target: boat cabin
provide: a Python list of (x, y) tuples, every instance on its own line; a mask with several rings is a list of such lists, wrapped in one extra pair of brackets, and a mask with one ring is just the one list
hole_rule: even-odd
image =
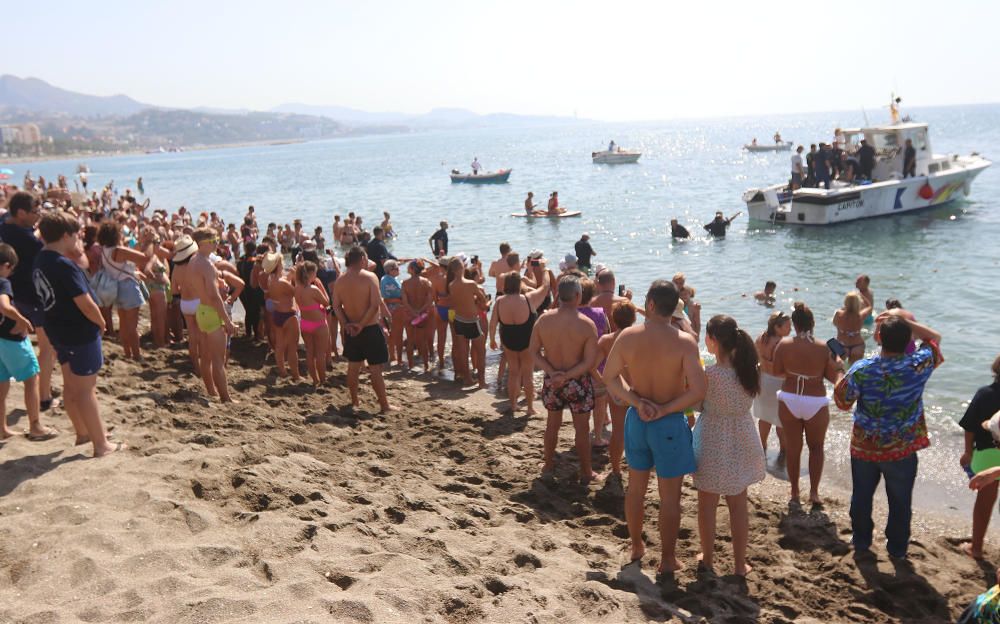
[(873, 176), (875, 180), (886, 180), (902, 177), (903, 155), (906, 139), (910, 139), (916, 151), (916, 174), (920, 176), (933, 174), (949, 170), (951, 166), (948, 156), (934, 156), (929, 139), (927, 123), (903, 122), (890, 125), (842, 130), (843, 140), (842, 148), (849, 153), (855, 153), (860, 146), (860, 140), (864, 139), (875, 149), (877, 160)]

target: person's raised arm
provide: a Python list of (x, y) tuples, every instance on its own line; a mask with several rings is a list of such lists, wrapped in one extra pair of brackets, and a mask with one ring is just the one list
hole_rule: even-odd
[(843, 361), (833, 353), (827, 360), (824, 372), (824, 377), (836, 386), (840, 381), (844, 375), (844, 370)]
[(738, 211), (738, 212), (734, 214), (730, 217), (727, 219), (727, 223), (730, 223), (742, 214), (742, 211)]
[(119, 246), (113, 250), (113, 260), (117, 262), (131, 262), (138, 266), (142, 266), (146, 264), (147, 258), (143, 253), (125, 246)]
[(532, 310), (537, 310), (544, 301), (546, 296), (551, 290), (548, 271), (543, 274), (543, 283), (526, 294), (530, 306)]

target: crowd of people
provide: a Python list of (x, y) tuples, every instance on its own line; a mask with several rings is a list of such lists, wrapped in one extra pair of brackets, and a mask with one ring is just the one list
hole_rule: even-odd
[[(873, 539), (872, 502), (877, 484), (884, 477), (890, 510), (885, 531), (890, 556), (906, 558), (918, 451), (929, 445), (922, 390), (941, 358), (940, 335), (891, 298), (877, 316), (869, 277), (861, 275), (832, 320), (837, 338), (826, 344), (815, 338), (815, 316), (805, 303), (771, 313), (766, 330), (754, 340), (731, 316), (715, 315), (703, 325), (695, 291), (683, 274), (652, 283), (640, 308), (608, 267), (590, 262), (598, 255), (585, 233), (555, 271), (540, 249), (522, 255), (505, 242), (487, 269), (478, 256), (449, 255), (447, 222), (429, 239), (433, 258), (397, 259), (386, 244), (395, 236), (389, 213), (369, 233), (359, 215), (335, 216), (331, 235), (343, 252), (343, 265), (318, 226), (309, 234), (300, 221), (259, 230), (253, 205), (235, 228), (216, 213), (152, 210), (129, 192), (118, 195), (109, 187), (84, 198), (49, 193), (44, 182), (34, 182), (28, 191), (6, 186), (0, 238), (0, 394), (6, 400), (11, 380), (23, 384), (30, 440), (51, 439), (58, 431), (40, 421), (57, 401), (52, 376), (57, 361), (62, 374), (62, 404), (80, 444), (91, 443), (96, 458), (121, 449), (125, 443), (110, 436), (100, 414), (95, 384), (103, 362), (103, 340), (115, 336), (126, 358), (141, 362), (140, 311), (147, 304), (152, 349), (185, 342), (193, 372), (200, 377), (208, 397), (237, 402), (226, 375), (229, 346), (237, 331), (232, 309), (238, 300), (244, 309), (243, 338), (272, 353), (278, 376), (325, 385), (335, 357), (346, 358), (351, 404), (358, 407), (360, 376), (365, 366), (382, 413), (394, 410), (382, 373), (386, 366), (442, 371), (449, 365), (462, 386), (486, 387), (487, 347), (501, 352), (497, 386), (506, 388), (509, 410), (535, 414), (536, 371), (542, 372), (540, 395), (546, 414), (541, 478), (553, 479), (563, 413), (572, 416), (579, 479), (586, 483), (605, 477), (594, 470), (592, 452), (607, 447), (611, 480), (623, 489), (633, 559), (642, 559), (644, 497), (654, 469), (660, 498), (661, 574), (681, 567), (675, 551), (684, 478), (691, 474), (697, 491), (702, 566), (713, 568), (717, 505), (723, 496), (729, 509), (736, 575), (749, 573), (747, 487), (763, 479), (772, 428), (789, 478), (791, 500), (798, 504), (801, 455), (808, 449), (809, 502), (819, 506), (829, 408), (826, 381), (840, 409), (853, 410), (851, 523), (857, 556), (869, 556)], [(968, 432), (962, 463), (978, 474), (971, 484), (979, 489), (969, 555), (980, 557), (1000, 474), (998, 361), (993, 364), (994, 383), (978, 392), (961, 424)], [(866, 357), (862, 330), (870, 327), (880, 351)], [(775, 306), (775, 283), (753, 296), (764, 305)], [(701, 340), (715, 363), (706, 367), (701, 360)], [(4, 417), (2, 437), (13, 436)], [(37, 355), (28, 336), (36, 335)]]

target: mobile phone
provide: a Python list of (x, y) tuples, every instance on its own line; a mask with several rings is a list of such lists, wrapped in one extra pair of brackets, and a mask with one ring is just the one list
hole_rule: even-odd
[(471, 257), (471, 264), (473, 265), (477, 265), (479, 262), (479, 256), (477, 255), (475, 255)]
[(843, 358), (847, 355), (846, 349), (842, 343), (835, 338), (831, 338), (826, 343), (830, 352), (838, 357)]
[(540, 266), (540, 260), (536, 259), (531, 259), (530, 262), (531, 266)]
[(618, 296), (624, 297), (625, 296), (626, 288), (624, 284), (620, 284), (618, 287)]

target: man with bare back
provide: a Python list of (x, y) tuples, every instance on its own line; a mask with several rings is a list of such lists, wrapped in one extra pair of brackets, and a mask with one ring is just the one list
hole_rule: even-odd
[(192, 237), (197, 246), (197, 251), (190, 263), (187, 283), (191, 285), (191, 292), (199, 302), (194, 316), (200, 335), (200, 344), (202, 351), (200, 357), (200, 372), (206, 387), (206, 392), (211, 396), (218, 396), (222, 402), (233, 402), (229, 392), (225, 367), (226, 357), (227, 338), (235, 333), (235, 329), (218, 289), (218, 272), (209, 257), (216, 250), (219, 241), (217, 232), (211, 228), (203, 227), (195, 230)]
[(382, 371), (389, 358), (388, 348), (384, 334), (378, 323), (382, 302), (378, 280), (375, 274), (365, 269), (369, 262), (362, 247), (354, 246), (345, 255), (346, 271), (334, 283), (332, 307), (343, 329), (343, 353), (348, 361), (348, 385), (353, 407), (359, 407), (358, 389), (361, 365), (367, 361), (372, 385), (378, 399), (383, 414), (395, 409), (389, 403)]
[(511, 251), (511, 247), (507, 242), (502, 242), (499, 247), (500, 253), (500, 257), (491, 263), (488, 272), (488, 276), (496, 279), (496, 291), (498, 298), (503, 292), (503, 283), (501, 279), (502, 275), (509, 271), (506, 260)]
[[(482, 326), (481, 313), (488, 305), (482, 289), (475, 281), (465, 277), (463, 261), (458, 257), (451, 259), (450, 272), (457, 277), (448, 285), (452, 310), (454, 311), (453, 334), (453, 362), (456, 380), (460, 375), (465, 386), (471, 386), (473, 382), (469, 361), (470, 352), (474, 362), (483, 363), (485, 359), (486, 328)], [(477, 373), (478, 388), (486, 388), (485, 377), (485, 366), (480, 364)]]
[[(642, 535), (645, 494), (651, 471), (655, 465), (660, 500), (659, 521), (662, 555), (658, 574), (671, 573), (681, 568), (676, 556), (676, 544), (680, 523), (681, 488), (684, 475), (694, 472), (696, 468), (691, 433), (683, 410), (702, 402), (707, 386), (705, 374), (700, 364), (698, 344), (692, 336), (672, 326), (670, 320), (679, 300), (677, 287), (667, 280), (658, 280), (651, 285), (646, 297), (646, 322), (622, 331), (608, 356), (603, 375), (610, 394), (630, 404), (625, 421), (625, 452), (629, 467), (629, 478), (625, 510), (632, 547), (631, 560), (641, 560), (645, 550)], [(626, 385), (622, 376), (627, 373), (631, 383)]]
[(582, 285), (576, 276), (565, 276), (560, 282), (558, 288), (559, 306), (557, 310), (545, 313), (535, 323), (529, 348), (536, 364), (545, 374), (542, 391), (542, 399), (548, 413), (544, 441), (544, 455), (543, 476), (551, 475), (554, 469), (555, 452), (564, 409), (569, 408), (573, 418), (575, 433), (575, 446), (580, 463), (579, 474), (581, 481), (588, 483), (598, 477), (592, 470), (589, 418), (594, 406), (594, 390), (590, 371), (598, 360), (597, 329), (591, 320), (576, 310), (582, 298)]

